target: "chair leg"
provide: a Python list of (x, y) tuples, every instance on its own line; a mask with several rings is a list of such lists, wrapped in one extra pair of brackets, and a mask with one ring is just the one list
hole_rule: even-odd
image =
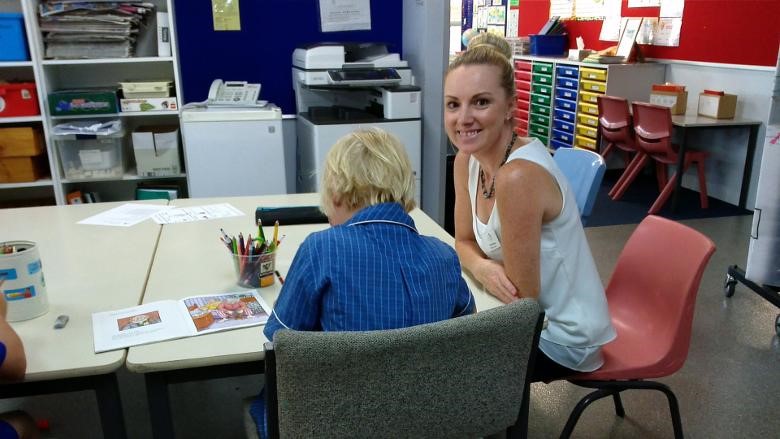
[[(673, 190), (678, 176), (676, 172), (669, 180), (661, 193), (649, 210), (647, 215), (652, 215), (660, 211), (663, 206), (667, 201)], [(689, 166), (689, 163), (686, 163), (683, 168), (682, 173), (683, 174), (686, 172)]]
[(614, 194), (617, 191), (628, 176), (635, 165), (640, 158), (641, 153), (639, 153), (633, 157), (632, 161), (628, 163), (618, 180), (613, 186), (610, 190), (608, 194), (612, 198)]
[(614, 143), (610, 142), (607, 142), (606, 147), (602, 150), (601, 155), (604, 160), (605, 160), (612, 151), (614, 147)]
[(666, 165), (660, 162), (656, 162), (656, 173), (658, 189), (660, 193), (666, 185), (668, 180), (667, 169)]
[(630, 165), (630, 170), (627, 170), (612, 190), (615, 192), (611, 195), (613, 200), (617, 201), (621, 198), (629, 186), (636, 178), (649, 159), (647, 155), (639, 152)]
[(570, 438), (575, 426), (584, 410), (593, 402), (605, 397), (619, 393), (611, 389), (598, 389), (582, 398), (575, 407), (569, 417), (563, 431), (560, 436), (561, 439), (566, 439)]
[(506, 435), (507, 439), (512, 439), (517, 438), (524, 439), (528, 437), (528, 427), (530, 404), (530, 385), (526, 384), (519, 415), (515, 425), (509, 427), (506, 431)]
[(699, 184), (700, 198), (700, 203), (702, 208), (708, 208), (708, 197), (707, 193), (706, 180), (704, 170), (704, 163), (702, 159), (697, 162), (697, 168)]
[(625, 413), (621, 398), (620, 396), (620, 392), (618, 391), (613, 394), (613, 398), (615, 409), (616, 415), (622, 418), (626, 417), (625, 416)]
[(681, 419), (678, 402), (676, 397), (669, 387), (657, 382), (658, 387), (654, 387), (665, 394), (667, 398), (671, 415), (675, 439), (682, 439), (684, 438)]

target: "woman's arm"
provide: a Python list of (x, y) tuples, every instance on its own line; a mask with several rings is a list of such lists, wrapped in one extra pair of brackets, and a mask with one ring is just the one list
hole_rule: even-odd
[(0, 342), (5, 345), (5, 357), (0, 365), (0, 379), (7, 380), (20, 380), (24, 378), (26, 370), (26, 358), (22, 341), (14, 330), (6, 320), (7, 306), (4, 295), (0, 294)]
[(455, 247), (462, 266), (474, 276), (486, 289), (490, 293), (503, 302), (508, 303), (517, 299), (515, 287), (504, 272), (504, 268), (501, 263), (487, 258), (476, 242), (472, 226), (472, 213), (471, 202), (468, 189), (468, 168), (470, 156), (459, 152), (455, 158), (453, 172), (455, 193), (456, 197), (454, 218), (455, 226)]
[(553, 177), (543, 167), (526, 160), (513, 160), (501, 168), (497, 175), (496, 184), (497, 203), (502, 233), (502, 249), (506, 274), (510, 280), (516, 287), (521, 297), (538, 298), (541, 284), (540, 271), (541, 229), (543, 224), (557, 217), (562, 207), (562, 199), (560, 191)]

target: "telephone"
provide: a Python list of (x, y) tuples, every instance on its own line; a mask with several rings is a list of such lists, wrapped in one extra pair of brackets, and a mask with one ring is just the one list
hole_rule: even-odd
[(250, 84), (245, 81), (223, 81), (217, 78), (211, 84), (206, 103), (209, 106), (258, 106), (258, 99), (261, 87), (261, 84)]

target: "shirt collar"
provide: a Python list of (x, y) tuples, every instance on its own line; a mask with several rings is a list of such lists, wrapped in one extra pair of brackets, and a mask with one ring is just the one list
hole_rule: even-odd
[(356, 213), (342, 225), (347, 226), (369, 223), (395, 223), (409, 228), (417, 232), (415, 224), (412, 218), (407, 214), (399, 203), (391, 202), (386, 203), (381, 203), (363, 208)]

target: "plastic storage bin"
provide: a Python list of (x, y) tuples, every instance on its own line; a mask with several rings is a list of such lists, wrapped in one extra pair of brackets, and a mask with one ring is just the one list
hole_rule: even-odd
[[(125, 133), (120, 123), (110, 128), (91, 134), (56, 134), (63, 125), (55, 127), (55, 132), (53, 136), (59, 155), (62, 171), (65, 178), (73, 180), (106, 179), (121, 178), (125, 171), (125, 162), (124, 151)], [(86, 126), (90, 122), (79, 122)], [(97, 125), (101, 123), (91, 122)]]
[(29, 55), (24, 31), (23, 16), (21, 13), (0, 13), (0, 61), (24, 61), (29, 60)]
[(532, 55), (562, 55), (567, 51), (568, 41), (568, 37), (567, 33), (562, 35), (530, 35), (530, 51)]

